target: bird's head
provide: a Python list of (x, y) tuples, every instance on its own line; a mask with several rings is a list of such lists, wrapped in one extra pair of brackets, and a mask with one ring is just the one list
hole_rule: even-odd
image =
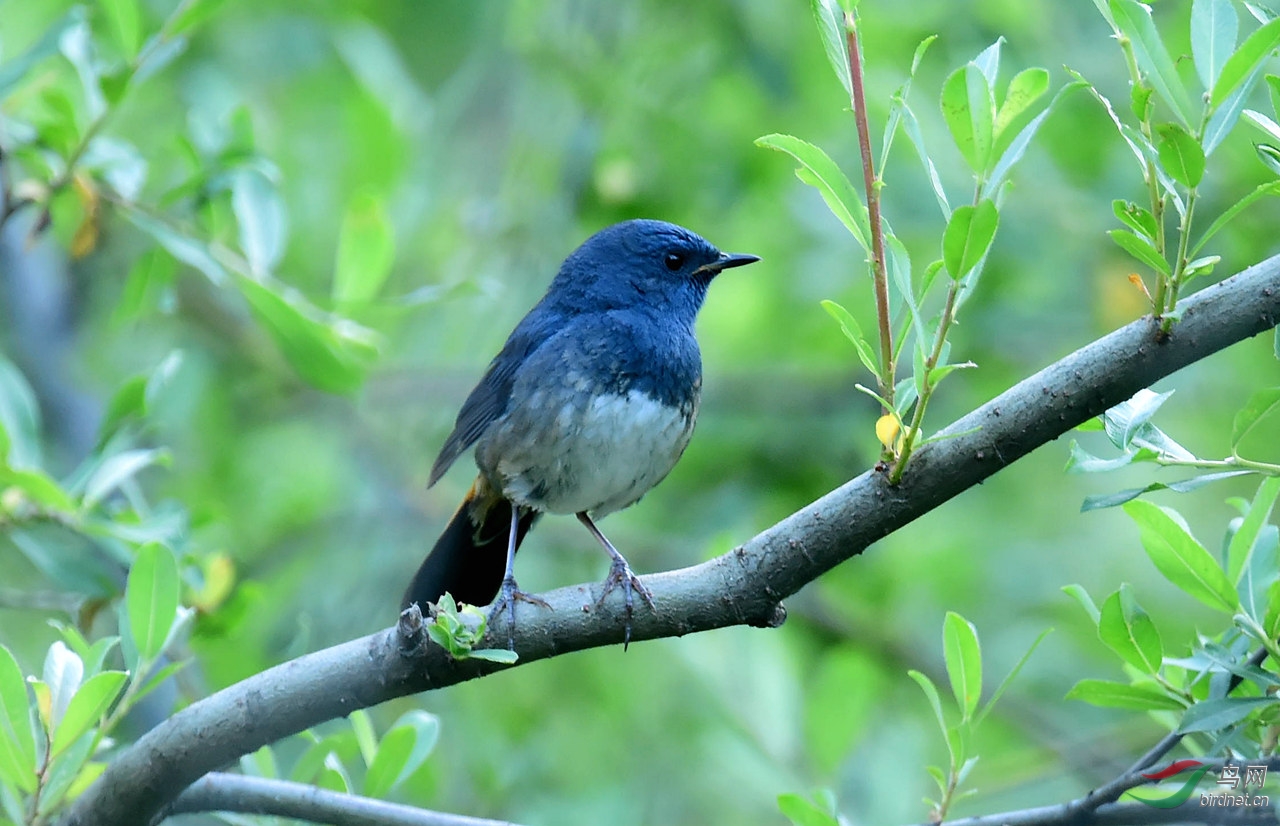
[(760, 259), (753, 255), (723, 253), (704, 238), (683, 227), (657, 220), (635, 219), (613, 225), (594, 234), (566, 259), (551, 289), (570, 301), (595, 308), (625, 308), (651, 306), (688, 316), (690, 323), (702, 303), (708, 284), (722, 270), (755, 262)]

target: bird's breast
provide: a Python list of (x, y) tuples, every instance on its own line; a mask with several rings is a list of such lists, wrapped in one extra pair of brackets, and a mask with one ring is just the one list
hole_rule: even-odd
[(697, 381), (679, 404), (672, 404), (634, 387), (624, 392), (591, 393), (586, 384), (569, 377), (557, 387), (534, 392), (518, 410), (513, 410), (478, 447), (477, 458), (482, 470), (512, 501), (544, 511), (569, 514), (586, 511), (598, 516), (632, 505), (670, 472), (689, 442), (695, 422), (698, 402)]

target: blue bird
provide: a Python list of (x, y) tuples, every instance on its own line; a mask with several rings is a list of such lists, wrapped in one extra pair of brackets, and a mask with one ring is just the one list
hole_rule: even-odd
[(702, 361), (693, 326), (711, 280), (721, 271), (759, 261), (758, 256), (724, 253), (688, 229), (657, 220), (631, 220), (611, 226), (593, 235), (565, 260), (545, 295), (519, 323), (464, 403), (431, 471), (428, 486), (435, 484), (463, 452), (474, 445), (479, 476), (407, 589), (401, 605), (426, 607), (448, 591), (457, 601), (477, 605), (492, 603), (491, 616), (506, 608), (512, 629), (516, 600), (547, 606), (546, 602), (519, 590), (513, 574), (514, 553), (541, 513), (574, 514), (612, 558), (601, 601), (617, 586), (623, 589), (626, 612), (624, 644), (630, 640), (633, 589), (652, 607), (653, 598), (623, 557), (595, 525), (596, 519), (634, 504), (669, 473), (690, 441), (698, 409)]

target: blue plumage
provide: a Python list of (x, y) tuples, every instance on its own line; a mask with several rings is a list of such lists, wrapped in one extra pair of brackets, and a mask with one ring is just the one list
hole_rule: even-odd
[(724, 254), (695, 233), (670, 223), (636, 219), (611, 226), (594, 235), (566, 259), (544, 297), (517, 326), (463, 405), (454, 428), (432, 468), (430, 483), (437, 481), (462, 452), (474, 445), (480, 474), (470, 494), (418, 572), (403, 604), (435, 602), (446, 590), (461, 601), (482, 605), (502, 593), (494, 609), (507, 606), (514, 624), (514, 600), (542, 602), (517, 590), (511, 570), (515, 549), (540, 512), (575, 513), (611, 555), (613, 563), (604, 593), (621, 584), (625, 593), (629, 624), (633, 586), (649, 601), (650, 596), (591, 519), (633, 504), (670, 471), (688, 443), (696, 417), (701, 380), (701, 361), (693, 326), (711, 280), (722, 270), (758, 261), (755, 256)]

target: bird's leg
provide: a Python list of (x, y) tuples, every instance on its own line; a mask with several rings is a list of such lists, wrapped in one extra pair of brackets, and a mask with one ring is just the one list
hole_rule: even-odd
[(624, 650), (629, 643), (633, 610), (632, 589), (640, 594), (651, 609), (656, 608), (652, 593), (636, 576), (623, 556), (603, 534), (593, 522), (586, 511), (576, 514), (579, 520), (602, 545), (612, 560), (610, 572), (604, 582), (603, 590), (597, 604), (601, 603), (615, 587), (621, 585), (623, 590), (626, 617), (624, 635)]
[(514, 561), (517, 545), (520, 514), (520, 507), (513, 502), (511, 506), (511, 520), (504, 577), (497, 597), (492, 604), (489, 614), (490, 621), (506, 607), (508, 616), (508, 642), (510, 650), (514, 650), (515, 607), (516, 601), (523, 601), (549, 609), (552, 607), (545, 600), (519, 590), (513, 573)]

